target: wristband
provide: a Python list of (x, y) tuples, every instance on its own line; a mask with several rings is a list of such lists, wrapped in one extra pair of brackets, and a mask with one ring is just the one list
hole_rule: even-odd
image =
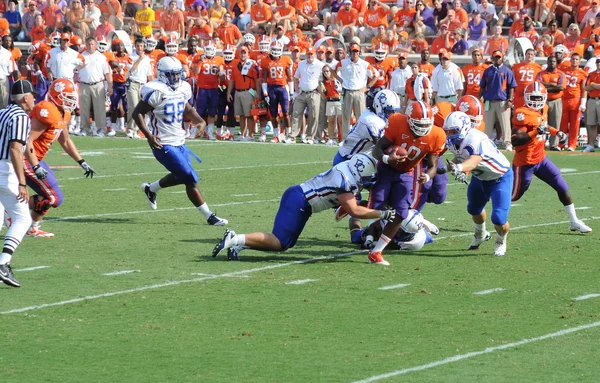
[(383, 163), (388, 164), (389, 160), (389, 155), (383, 155), (382, 159)]
[(462, 172), (463, 170), (463, 166), (462, 164), (458, 164), (456, 165), (456, 169), (458, 172)]
[(79, 165), (80, 165), (86, 161), (82, 158), (81, 160), (77, 161)]
[(19, 183), (19, 187), (28, 187), (26, 186), (28, 185), (24, 184)]
[(431, 179), (431, 178), (428, 173), (422, 173), (425, 175), (426, 179), (427, 180), (423, 183), (426, 183), (430, 181)]

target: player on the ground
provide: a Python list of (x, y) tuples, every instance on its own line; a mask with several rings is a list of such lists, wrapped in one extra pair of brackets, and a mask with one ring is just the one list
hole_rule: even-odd
[(238, 260), (239, 252), (244, 248), (266, 251), (284, 251), (294, 246), (308, 220), (312, 214), (327, 210), (340, 205), (353, 216), (366, 219), (378, 219), (392, 220), (395, 215), (395, 210), (375, 210), (358, 205), (355, 197), (363, 187), (367, 187), (374, 181), (376, 173), (376, 161), (370, 156), (364, 153), (359, 153), (349, 161), (339, 164), (301, 184), (289, 187), (282, 196), (279, 209), (276, 215), (272, 233), (260, 232), (249, 234), (237, 234), (230, 229), (226, 230), (222, 239), (215, 247), (212, 255), (216, 256), (226, 249), (228, 260)]
[(549, 185), (556, 191), (561, 202), (570, 219), (570, 230), (585, 233), (593, 231), (584, 222), (577, 218), (574, 205), (567, 184), (556, 165), (546, 157), (544, 144), (548, 135), (556, 135), (561, 141), (566, 142), (567, 137), (565, 133), (547, 125), (547, 90), (541, 83), (536, 81), (525, 89), (525, 106), (515, 110), (512, 120), (513, 130), (511, 139), (515, 149), (515, 155), (513, 159), (514, 183), (512, 187), (512, 201), (518, 201), (529, 187), (534, 175)]
[[(428, 170), (420, 175), (419, 183), (424, 184), (430, 181), (437, 173), (438, 158), (445, 149), (446, 137), (442, 129), (433, 125), (433, 116), (431, 107), (422, 101), (418, 101), (411, 104), (407, 111), (408, 115), (396, 114), (390, 117), (388, 126), (385, 130), (384, 135), (376, 144), (373, 151), (374, 157), (380, 161), (378, 165), (378, 179), (371, 191), (371, 206), (377, 208), (388, 204), (397, 211), (395, 219), (386, 225), (382, 235), (369, 255), (369, 261), (376, 264), (390, 265), (383, 257), (382, 252), (399, 229), (402, 221), (407, 217), (410, 206), (413, 188), (413, 176), (412, 171), (423, 158), (427, 157)], [(404, 147), (407, 152), (406, 157), (401, 157), (394, 151), (384, 155), (384, 150), (393, 145)]]
[(77, 104), (78, 96), (75, 86), (71, 80), (65, 79), (59, 79), (52, 82), (48, 94), (48, 100), (37, 103), (30, 113), (31, 123), (31, 130), (28, 147), (30, 148), (25, 154), (25, 173), (27, 180), (27, 185), (37, 194), (30, 197), (30, 206), (33, 221), (30, 230), (25, 234), (29, 236), (49, 238), (54, 237), (53, 233), (42, 231), (39, 224), (51, 207), (57, 208), (61, 204), (64, 198), (53, 172), (43, 159), (54, 142), (58, 140), (64, 151), (84, 169), (86, 177), (93, 177), (95, 170), (89, 166), (79, 153), (68, 132), (67, 128), (71, 115)]
[(470, 172), (472, 176), (467, 191), (467, 211), (472, 217), (475, 227), (474, 235), (468, 250), (477, 250), (482, 243), (490, 239), (491, 235), (486, 229), (486, 215), (485, 207), (488, 201), (492, 199), (492, 211), (491, 218), (496, 230), (496, 237), (494, 255), (503, 257), (506, 253), (506, 240), (510, 226), (507, 219), (511, 204), (510, 195), (513, 179), (513, 173), (508, 160), (496, 147), (486, 134), (476, 129), (472, 129), (471, 119), (463, 112), (457, 111), (449, 115), (444, 124), (444, 130), (447, 135), (447, 144), (449, 149), (455, 156), (454, 160), (448, 162), (449, 171), (455, 176), (457, 180), (466, 183), (467, 177), (466, 172)]
[[(180, 62), (173, 57), (163, 57), (157, 65), (157, 79), (147, 83), (142, 88), (142, 99), (133, 112), (132, 117), (147, 139), (154, 156), (170, 173), (157, 181), (150, 183), (143, 183), (141, 187), (146, 196), (148, 204), (155, 211), (157, 207), (156, 200), (158, 191), (164, 188), (185, 184), (188, 198), (204, 216), (210, 225), (226, 225), (229, 221), (217, 217), (208, 207), (197, 185), (198, 177), (192, 166), (190, 155), (200, 162), (200, 159), (185, 146), (185, 132), (182, 128), (183, 117), (188, 118), (201, 133), (207, 125), (188, 102), (192, 95), (191, 86), (183, 80), (183, 68)], [(147, 129), (144, 117), (147, 113), (151, 114), (151, 132)]]

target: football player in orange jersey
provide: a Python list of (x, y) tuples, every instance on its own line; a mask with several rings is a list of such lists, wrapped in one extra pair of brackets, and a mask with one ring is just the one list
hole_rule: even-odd
[(524, 91), (527, 86), (535, 81), (537, 74), (543, 69), (539, 64), (535, 63), (535, 49), (530, 48), (525, 51), (525, 61), (514, 64), (512, 68), (517, 85), (514, 92), (514, 110), (525, 105), (524, 95)]
[[(113, 92), (110, 96), (111, 105), (110, 106), (111, 113), (110, 120), (110, 131), (107, 132), (107, 136), (114, 137), (117, 130), (125, 131), (125, 118), (127, 107), (126, 90), (126, 80), (129, 67), (133, 64), (133, 60), (126, 52), (123, 41), (119, 39), (113, 39), (112, 44), (114, 55), (113, 60), (109, 62), (113, 73)], [(102, 127), (97, 128), (102, 130)]]
[(433, 118), (433, 124), (438, 127), (442, 127), (447, 116), (456, 110), (455, 105), (449, 102), (440, 102), (435, 104), (432, 108)]
[(45, 43), (40, 41), (40, 42), (33, 43), (30, 49), (31, 50), (28, 62), (31, 60), (32, 72), (32, 82), (38, 92), (35, 96), (37, 103), (44, 100), (50, 83), (48, 79), (48, 69), (47, 64), (49, 57), (49, 51), (51, 47)]
[(154, 36), (150, 36), (144, 40), (144, 50), (146, 54), (150, 59), (154, 72), (154, 76), (156, 76), (156, 70), (157, 64), (160, 58), (164, 57), (165, 53), (164, 51), (156, 49), (158, 42), (152, 37)]
[[(260, 66), (262, 59), (267, 57), (269, 54), (271, 43), (271, 41), (269, 37), (265, 35), (261, 35), (257, 44), (258, 46), (258, 53), (255, 51), (250, 50), (250, 58), (256, 61), (257, 61), (258, 65)], [(255, 59), (252, 58), (254, 52)]]
[[(209, 140), (215, 140), (214, 131), (214, 126), (217, 115), (217, 110), (219, 99), (219, 82), (224, 74), (224, 62), (222, 57), (216, 56), (216, 47), (210, 43), (204, 47), (204, 59), (194, 68), (197, 81), (197, 86), (196, 107), (197, 113), (201, 116), (207, 116), (207, 132)], [(196, 135), (192, 133), (192, 138)]]
[[(294, 93), (294, 85), (292, 79), (292, 60), (287, 56), (283, 56), (283, 43), (276, 41), (270, 46), (270, 55), (261, 61), (262, 77), (261, 86), (264, 100), (266, 101), (269, 107), (271, 121), (273, 125), (274, 136), (277, 133), (280, 139), (285, 136), (287, 129), (290, 128), (289, 105), (290, 95)], [(281, 106), (282, 118), (282, 126), (280, 129), (278, 120), (279, 110)], [(266, 135), (261, 130), (260, 142), (266, 142)]]
[[(223, 50), (224, 68), (224, 77), (221, 78), (219, 89), (220, 99), (218, 109), (216, 126), (217, 124), (217, 129), (216, 138), (219, 140), (233, 140), (236, 120), (233, 102), (228, 102), (226, 92), (228, 83), (231, 79), (235, 56), (235, 47), (232, 45), (226, 45)], [(223, 131), (224, 117), (226, 109), (227, 107), (227, 131)], [(236, 91), (233, 89), (232, 93)]]
[[(179, 44), (177, 40), (171, 37), (165, 44), (165, 50), (166, 56), (172, 56), (181, 62), (184, 72), (186, 78), (190, 78), (190, 73), (189, 64), (187, 56), (179, 52)], [(163, 57), (160, 57), (159, 60)]]
[[(395, 114), (390, 117), (383, 137), (379, 139), (373, 151), (373, 156), (379, 161), (377, 183), (371, 188), (370, 206), (374, 208), (382, 208), (387, 204), (396, 211), (395, 218), (385, 226), (383, 233), (369, 254), (369, 261), (376, 264), (390, 265), (383, 257), (382, 252), (390, 241), (400, 228), (402, 221), (407, 217), (411, 201), (413, 181), (412, 171), (426, 155), (428, 170), (420, 175), (419, 183), (424, 184), (430, 181), (437, 173), (439, 155), (444, 151), (446, 144), (446, 135), (441, 128), (433, 125), (433, 115), (431, 107), (422, 101), (412, 103), (406, 115), (400, 114)], [(393, 145), (402, 146), (407, 152), (407, 156), (401, 157), (394, 151), (385, 155), (384, 150)]]
[(549, 185), (556, 191), (561, 202), (570, 219), (570, 230), (586, 233), (593, 230), (577, 218), (574, 205), (567, 184), (556, 165), (545, 155), (545, 141), (547, 135), (555, 135), (566, 143), (566, 134), (547, 124), (547, 109), (546, 102), (548, 93), (544, 85), (536, 81), (528, 86), (525, 90), (525, 106), (515, 110), (512, 120), (513, 129), (511, 138), (515, 151), (513, 162), (514, 180), (512, 192), (512, 201), (518, 201), (528, 189), (534, 175)]
[(388, 56), (388, 49), (386, 45), (380, 42), (374, 49), (374, 55), (366, 57), (365, 59), (379, 74), (379, 79), (375, 82), (371, 88), (374, 95), (380, 90), (389, 87), (391, 76), (395, 66), (396, 66), (394, 60)]
[(484, 72), (487, 67), (483, 63), (483, 57), (482, 50), (478, 48), (472, 50), (472, 64), (465, 65), (462, 69), (464, 75), (465, 81), (464, 83), (465, 95), (471, 95), (479, 98), (480, 82), (481, 78)]
[(458, 100), (456, 105), (455, 110), (463, 112), (468, 115), (472, 123), (472, 127), (482, 132), (485, 132), (485, 125), (483, 116), (484, 114), (484, 110), (483, 106), (478, 98), (474, 96), (470, 95), (465, 95)]
[(45, 238), (54, 237), (53, 233), (45, 232), (39, 229), (41, 220), (51, 207), (58, 207), (63, 201), (63, 194), (51, 169), (43, 160), (53, 143), (57, 140), (68, 155), (76, 161), (85, 171), (85, 177), (92, 177), (95, 173), (94, 169), (90, 167), (80, 155), (68, 132), (67, 127), (70, 117), (78, 102), (78, 96), (73, 82), (67, 79), (59, 79), (52, 82), (49, 89), (47, 100), (36, 104), (30, 113), (31, 123), (31, 129), (27, 150), (25, 154), (26, 160), (24, 164), (27, 184), (36, 194), (31, 197), (29, 203), (32, 214), (33, 223), (26, 235)]
[(571, 66), (563, 70), (565, 74), (565, 90), (562, 101), (563, 109), (563, 114), (561, 120), (560, 130), (568, 135), (568, 139), (567, 150), (572, 151), (576, 150), (580, 124), (581, 113), (585, 111), (587, 99), (587, 92), (585, 89), (587, 74), (583, 69), (579, 68), (580, 60), (580, 55), (577, 53), (573, 53), (570, 59)]

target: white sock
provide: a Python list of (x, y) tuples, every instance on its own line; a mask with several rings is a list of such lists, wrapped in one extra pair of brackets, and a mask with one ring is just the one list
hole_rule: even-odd
[(230, 245), (233, 246), (244, 246), (246, 241), (245, 234), (238, 234), (231, 238)]
[(118, 129), (121, 129), (125, 127), (125, 118), (123, 117), (119, 117), (118, 120)]
[(500, 241), (503, 243), (506, 243), (506, 239), (507, 239), (508, 232), (503, 235), (496, 233), (496, 240), (497, 242)]
[(266, 135), (266, 127), (262, 128), (261, 129), (261, 135)]
[(212, 136), (213, 135), (214, 125), (213, 123), (207, 125), (207, 132), (209, 136)]
[(150, 189), (153, 193), (157, 193), (158, 191), (162, 189), (162, 188), (159, 183), (159, 180), (156, 181), (151, 183), (149, 187)]
[(4, 265), (10, 263), (11, 259), (12, 259), (12, 255), (7, 253), (4, 253), (4, 252), (0, 254), (0, 265)]
[(197, 207), (197, 208), (204, 216), (207, 219), (213, 214), (208, 207), (209, 206), (205, 203)]
[(382, 234), (377, 242), (375, 246), (372, 250), (372, 252), (382, 252), (389, 243), (390, 242), (390, 238), (389, 238), (383, 234)]
[(235, 128), (233, 127), (228, 127), (227, 129), (230, 135), (233, 137), (235, 133)]
[(481, 224), (474, 224), (475, 229), (475, 233), (483, 235), (484, 232), (485, 234), (486, 228), (486, 224), (485, 222)]
[(572, 223), (578, 221), (578, 219), (576, 215), (574, 204), (572, 202), (572, 204), (565, 206), (564, 207), (564, 208), (568, 215), (570, 220)]

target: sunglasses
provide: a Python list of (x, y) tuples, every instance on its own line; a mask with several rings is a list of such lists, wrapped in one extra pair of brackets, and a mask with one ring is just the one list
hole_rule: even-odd
[(406, 60), (406, 58), (404, 57), (399, 57), (398, 60)]

